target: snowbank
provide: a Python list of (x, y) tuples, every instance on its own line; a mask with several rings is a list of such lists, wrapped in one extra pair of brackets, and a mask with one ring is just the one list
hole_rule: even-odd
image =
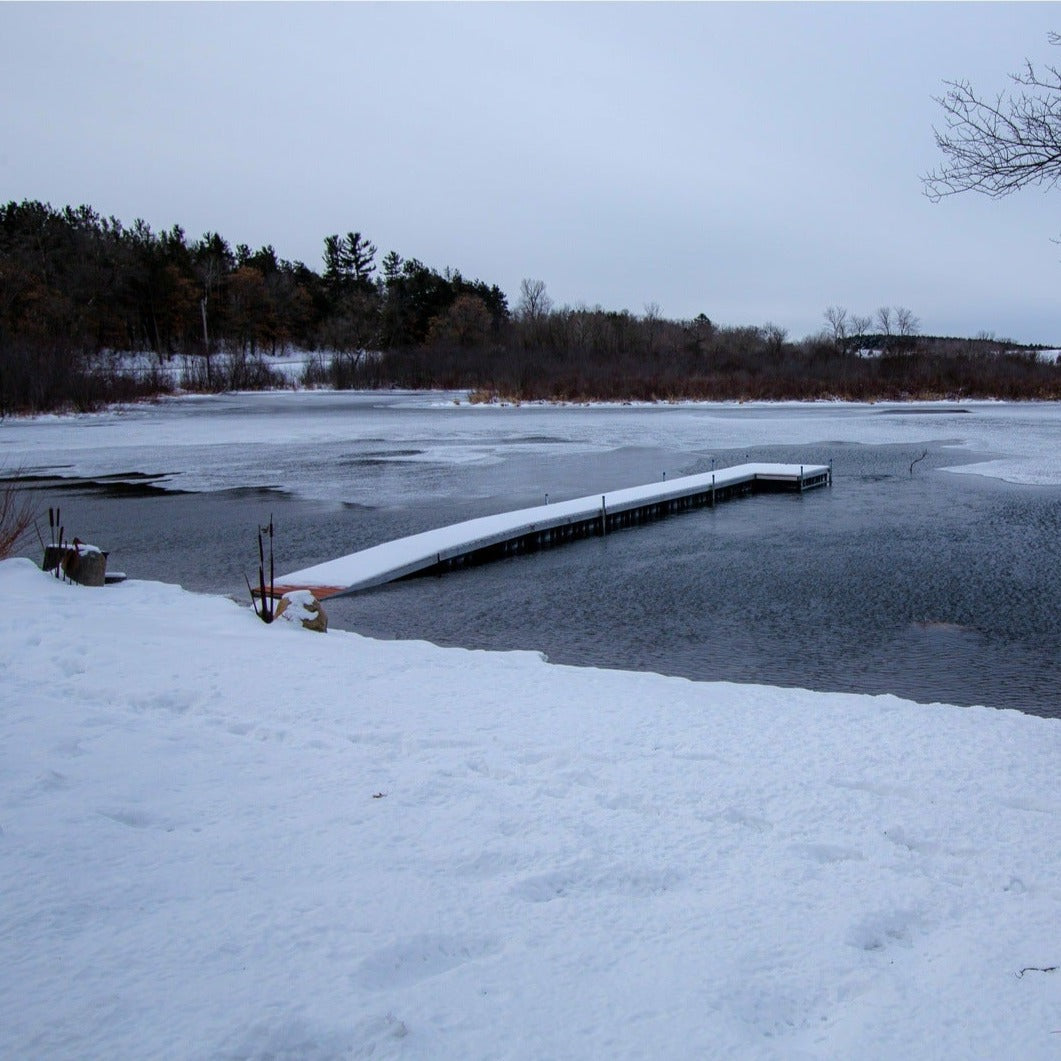
[(534, 653), (491, 654), (265, 625), (237, 603), (143, 581), (95, 591), (61, 584), (20, 559), (0, 563), (0, 984), (0, 1055), (9, 1057), (344, 1058), (1056, 1057), (1061, 1026), (1061, 972), (1040, 971), (1061, 964), (1061, 798), (1055, 785), (1061, 733), (1058, 722), (983, 708), (924, 707), (893, 698), (822, 694), (551, 666)]

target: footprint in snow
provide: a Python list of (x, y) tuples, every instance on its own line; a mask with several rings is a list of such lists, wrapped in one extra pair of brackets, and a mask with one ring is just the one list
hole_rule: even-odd
[(96, 811), (99, 815), (116, 823), (127, 827), (137, 829), (158, 828), (168, 832), (173, 832), (174, 824), (159, 819), (148, 813), (136, 808), (120, 808), (109, 810), (102, 810)]
[(434, 934), (422, 934), (409, 937), (391, 946), (380, 949), (363, 960), (351, 978), (357, 986), (370, 990), (384, 990), (407, 987), (420, 981), (443, 974), (462, 965), (500, 952), (500, 944), (494, 939)]
[(907, 947), (912, 946), (912, 937), (915, 931), (920, 925), (921, 918), (917, 912), (912, 910), (894, 910), (869, 914), (847, 932), (846, 941), (849, 945), (867, 951), (882, 950), (897, 944)]
[(389, 1014), (360, 1021), (350, 1029), (334, 1029), (312, 1023), (299, 1016), (273, 1023), (260, 1023), (245, 1031), (234, 1033), (220, 1048), (216, 1055), (222, 1061), (335, 1061), (340, 1058), (383, 1058), (400, 1056), (402, 1041), (410, 1032), (404, 1022)]
[(822, 864), (836, 863), (846, 861), (858, 861), (863, 860), (864, 856), (860, 850), (840, 845), (818, 843), (820, 844), (804, 844), (794, 845), (791, 850), (796, 853), (801, 855), (812, 861)]
[(748, 812), (741, 808), (735, 807), (730, 807), (723, 814), (724, 819), (729, 823), (743, 826), (757, 833), (766, 833), (773, 830), (773, 824), (769, 821)]

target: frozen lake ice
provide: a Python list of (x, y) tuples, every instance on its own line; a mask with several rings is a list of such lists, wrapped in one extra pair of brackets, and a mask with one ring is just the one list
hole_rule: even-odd
[(62, 504), (68, 530), (112, 550), (112, 564), (136, 577), (165, 579), (246, 599), (244, 576), (256, 570), (255, 523), (276, 516), (278, 571), (308, 566), (399, 536), (497, 512), (709, 470), (748, 459), (835, 464), (834, 487), (805, 498), (762, 497), (440, 579), (416, 580), (332, 606), (333, 624), (381, 637), (422, 638), (444, 644), (541, 650), (558, 661), (843, 691), (894, 692), (924, 702), (983, 703), (1054, 715), (1060, 674), (1061, 405), (1051, 404), (809, 405), (677, 405), (613, 407), (471, 407), (456, 394), (339, 394), (322, 392), (187, 398), (98, 415), (0, 422), (0, 462), (39, 477), (41, 505)]

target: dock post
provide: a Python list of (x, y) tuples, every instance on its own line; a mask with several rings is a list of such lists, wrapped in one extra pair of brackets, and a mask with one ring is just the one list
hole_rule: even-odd
[[(713, 508), (715, 505), (715, 475), (712, 471), (711, 490), (711, 507)], [(712, 459), (712, 465), (714, 462)]]
[(606, 519), (607, 519), (605, 495), (602, 495), (601, 500), (601, 534), (602, 536), (606, 535)]
[(804, 467), (803, 465), (800, 466), (799, 485), (799, 492), (802, 494), (804, 490)]

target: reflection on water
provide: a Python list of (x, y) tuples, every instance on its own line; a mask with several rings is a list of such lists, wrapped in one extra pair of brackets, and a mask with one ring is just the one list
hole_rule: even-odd
[[(567, 546), (446, 575), (412, 580), (327, 604), (333, 625), (380, 637), (414, 638), (470, 647), (542, 650), (555, 662), (648, 670), (696, 678), (902, 695), (922, 702), (979, 703), (1061, 715), (1061, 489), (1016, 486), (934, 470), (957, 462), (954, 452), (935, 446), (865, 446), (832, 444), (711, 452), (720, 467), (747, 459), (834, 464), (834, 486), (803, 495), (755, 496)], [(119, 489), (111, 480), (91, 489), (41, 490), (46, 504), (61, 502), (68, 531), (111, 549), (112, 564), (136, 577), (155, 578), (247, 599), (244, 576), (257, 569), (255, 525), (276, 518), (278, 570), (296, 569), (398, 536), (496, 511), (610, 489), (711, 468), (707, 453), (676, 455), (655, 446), (571, 452), (514, 437), (506, 460), (444, 469), (417, 462), (417, 447), (378, 440), (345, 458), (333, 452), (329, 473), (377, 476), (378, 493), (359, 488), (357, 505), (302, 500), (268, 489), (201, 494), (160, 493), (146, 479)], [(910, 474), (910, 462), (927, 448), (930, 456)], [(311, 459), (296, 447), (284, 460)], [(381, 477), (401, 482), (388, 492)], [(260, 467), (255, 482), (269, 481)]]

